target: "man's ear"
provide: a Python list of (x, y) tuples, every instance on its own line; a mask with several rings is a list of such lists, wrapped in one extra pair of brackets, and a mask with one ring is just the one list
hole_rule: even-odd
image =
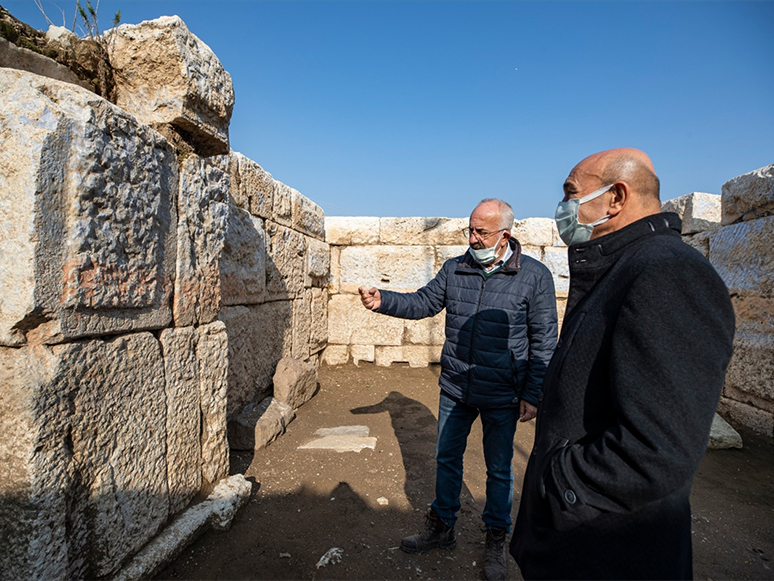
[(612, 195), (609, 206), (609, 215), (614, 216), (623, 210), (625, 206), (630, 200), (632, 193), (632, 191), (628, 183), (624, 181), (616, 181), (611, 189)]

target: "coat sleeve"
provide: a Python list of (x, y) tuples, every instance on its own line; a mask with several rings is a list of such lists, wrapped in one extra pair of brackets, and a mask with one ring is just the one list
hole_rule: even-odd
[(676, 256), (641, 272), (628, 290), (613, 330), (608, 371), (611, 404), (616, 421), (594, 438), (573, 443), (562, 441), (543, 470), (541, 492), (548, 501), (555, 527), (560, 530), (572, 528), (603, 513), (623, 513), (635, 511), (647, 504), (689, 488), (707, 445), (709, 430), (724, 382), (725, 372), (731, 356), (734, 330), (734, 314), (726, 287), (708, 262)]
[(528, 304), (527, 319), (529, 347), (528, 365), (525, 385), (520, 398), (537, 407), (546, 370), (556, 346), (558, 325), (557, 320), (556, 299), (553, 279), (549, 271), (545, 269), (540, 271), (535, 291)]
[(455, 267), (454, 259), (446, 262), (436, 276), (423, 287), (412, 293), (399, 293), (391, 291), (380, 290), (381, 296), (381, 306), (375, 311), (390, 316), (408, 319), (419, 319), (436, 315), (445, 307), (446, 297), (446, 283), (449, 269)]

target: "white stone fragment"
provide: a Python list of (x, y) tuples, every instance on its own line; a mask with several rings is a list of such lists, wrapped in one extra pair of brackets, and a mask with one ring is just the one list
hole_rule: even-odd
[(713, 419), (709, 438), (708, 449), (718, 449), (741, 448), (743, 447), (742, 439), (738, 432), (720, 416), (716, 413)]

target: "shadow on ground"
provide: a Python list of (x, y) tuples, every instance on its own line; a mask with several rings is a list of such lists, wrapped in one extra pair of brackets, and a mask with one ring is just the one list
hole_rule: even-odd
[[(159, 575), (160, 579), (478, 579), (482, 559), (484, 534), (479, 516), (484, 504), (485, 475), (479, 422), (474, 426), (465, 458), (465, 480), (456, 549), (408, 556), (398, 548), (399, 538), (418, 531), (425, 511), (433, 498), (438, 368), (375, 367), (375, 365), (320, 367), (320, 393), (298, 411), (286, 434), (263, 450), (252, 453), (232, 453), (232, 472), (242, 472), (256, 481), (252, 500), (237, 516), (230, 532), (208, 532)], [(745, 432), (746, 450), (710, 452), (704, 459), (693, 492), (695, 577), (699, 579), (774, 579), (774, 445)], [(377, 439), (375, 449), (344, 453), (322, 450), (297, 450), (298, 446), (312, 440), (317, 428), (364, 424)], [(519, 425), (515, 441), (514, 471), (516, 487), (515, 517), (521, 480), (534, 435), (534, 422)], [(341, 549), (341, 560), (317, 567), (321, 557), (334, 547)], [(517, 567), (509, 557), (508, 579), (520, 579)]]

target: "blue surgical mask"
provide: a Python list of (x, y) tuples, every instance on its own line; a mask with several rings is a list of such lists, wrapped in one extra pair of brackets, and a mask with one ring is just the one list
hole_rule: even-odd
[(581, 198), (573, 198), (559, 203), (555, 215), (555, 219), (558, 231), (561, 238), (568, 246), (588, 241), (591, 237), (592, 232), (594, 227), (603, 223), (612, 217), (608, 214), (589, 224), (583, 224), (579, 222), (578, 215), (579, 206), (602, 195), (612, 188), (614, 184), (610, 184), (595, 191)]

